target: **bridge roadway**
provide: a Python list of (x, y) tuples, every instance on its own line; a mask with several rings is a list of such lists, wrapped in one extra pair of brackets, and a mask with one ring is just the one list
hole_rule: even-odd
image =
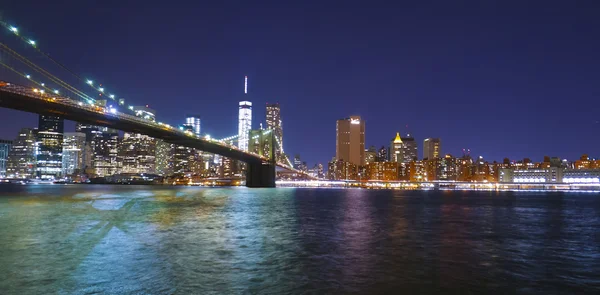
[(247, 163), (246, 180), (246, 187), (275, 187), (275, 165), (287, 169), (291, 168), (268, 158), (240, 150), (236, 147), (224, 144), (216, 140), (202, 138), (188, 131), (181, 131), (167, 124), (153, 122), (120, 112), (113, 108), (94, 105), (74, 100), (49, 93), (44, 93), (38, 89), (22, 86), (0, 81), (0, 107), (40, 114), (57, 116), (81, 123), (108, 127), (128, 132), (144, 134), (174, 144), (184, 146), (219, 155)]

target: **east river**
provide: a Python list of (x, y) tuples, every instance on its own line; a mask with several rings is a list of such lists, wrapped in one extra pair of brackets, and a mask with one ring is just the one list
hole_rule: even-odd
[(0, 294), (348, 294), (600, 294), (600, 193), (436, 191), (399, 191), (352, 189), (299, 189), (289, 188), (267, 189), (145, 186), (63, 185), (30, 185), (26, 186), (0, 186)]

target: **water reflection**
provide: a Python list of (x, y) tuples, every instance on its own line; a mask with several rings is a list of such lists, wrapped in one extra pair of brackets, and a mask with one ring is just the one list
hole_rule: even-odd
[(259, 293), (287, 294), (307, 291), (315, 293), (395, 293), (402, 291), (425, 293), (469, 292), (502, 294), (520, 292), (588, 292), (600, 284), (600, 242), (597, 233), (600, 223), (600, 199), (594, 195), (492, 193), (488, 192), (417, 192), (328, 189), (207, 189), (190, 187), (82, 186), (24, 187), (0, 192), (0, 288), (3, 294), (87, 293), (152, 294)]

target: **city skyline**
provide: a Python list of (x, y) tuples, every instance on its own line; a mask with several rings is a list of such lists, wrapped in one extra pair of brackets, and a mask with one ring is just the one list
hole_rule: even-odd
[[(332, 39), (315, 47), (312, 42), (327, 40), (335, 26), (322, 20), (322, 16), (333, 11), (333, 7), (324, 6), (322, 11), (311, 12), (316, 21), (301, 28), (315, 35), (299, 35), (300, 19), (271, 7), (264, 12), (244, 3), (247, 12), (220, 12), (219, 17), (208, 16), (204, 21), (213, 25), (201, 31), (198, 40), (205, 46), (201, 56), (184, 49), (177, 58), (191, 61), (191, 66), (168, 64), (159, 54), (156, 63), (143, 63), (156, 57), (139, 45), (161, 37), (167, 43), (187, 33), (187, 27), (175, 22), (156, 27), (161, 32), (183, 31), (172, 36), (166, 33), (149, 36), (148, 23), (132, 10), (129, 14), (114, 13), (110, 27), (91, 22), (85, 29), (68, 25), (59, 15), (76, 15), (82, 19), (92, 19), (99, 13), (87, 9), (86, 3), (60, 10), (42, 2), (40, 9), (46, 15), (27, 9), (27, 3), (18, 2), (4, 10), (4, 18), (29, 33), (55, 57), (86, 76), (102, 80), (136, 104), (147, 104), (160, 111), (165, 121), (176, 123), (188, 112), (198, 113), (203, 119), (202, 128), (209, 134), (227, 136), (237, 133), (236, 114), (230, 110), (241, 100), (239, 77), (247, 75), (253, 78), (252, 97), (255, 118), (264, 118), (264, 103), (278, 101), (285, 121), (285, 150), (292, 155), (298, 153), (309, 163), (326, 163), (335, 152), (332, 121), (350, 114), (359, 114), (367, 124), (365, 146), (385, 146), (396, 132), (407, 133), (406, 124), (418, 143), (429, 137), (443, 139), (445, 153), (460, 155), (463, 148), (490, 161), (508, 158), (516, 160), (528, 157), (538, 161), (545, 155), (574, 159), (584, 153), (599, 157), (593, 147), (600, 145), (600, 139), (584, 137), (597, 131), (599, 118), (593, 112), (598, 103), (594, 98), (597, 88), (592, 82), (597, 80), (596, 59), (592, 58), (599, 44), (589, 29), (598, 21), (589, 14), (594, 9), (573, 9), (550, 5), (541, 10), (534, 4), (523, 4), (518, 11), (510, 3), (499, 7), (483, 4), (476, 7), (440, 6), (427, 13), (417, 6), (405, 10), (406, 17), (417, 18), (415, 27), (395, 32), (400, 16), (374, 8), (348, 3), (344, 11), (361, 16), (381, 15), (381, 21), (346, 27)], [(35, 115), (0, 109), (0, 115), (14, 123), (0, 126), (0, 139), (13, 139), (21, 127), (34, 127)], [(565, 101), (585, 106), (575, 118), (550, 120), (546, 117)], [(257, 37), (256, 28), (264, 28), (260, 18), (276, 21), (291, 34), (278, 39), (277, 28), (269, 28)], [(248, 20), (248, 28), (228, 28), (225, 22), (233, 16)], [(93, 36), (115, 45), (101, 52), (92, 42), (81, 42)], [(463, 23), (444, 16), (432, 17), (446, 9), (462, 17)], [(210, 32), (216, 28), (223, 28), (223, 40), (217, 40)], [(350, 23), (350, 18), (337, 11), (340, 24)], [(164, 13), (163, 8), (147, 8), (150, 15)], [(527, 129), (528, 124), (545, 121), (544, 127)], [(558, 34), (571, 42), (556, 42), (551, 34)], [(357, 40), (371, 40), (369, 48), (362, 48)], [(186, 39), (191, 48), (198, 49), (200, 42)], [(503, 115), (520, 113), (524, 116), (518, 120)], [(296, 39), (303, 41), (299, 49), (288, 51), (297, 43)], [(551, 16), (559, 11), (564, 17), (557, 20)], [(300, 3), (298, 8), (311, 7), (312, 3)], [(175, 12), (182, 8), (168, 7), (166, 12)], [(173, 85), (162, 90), (152, 85)], [(169, 47), (156, 48), (169, 54)], [(122, 34), (120, 28), (127, 28), (127, 34)], [(532, 8), (536, 13), (522, 13)], [(563, 140), (555, 141), (557, 133)], [(65, 129), (72, 131), (73, 123)], [(177, 89), (174, 96), (170, 87)]]

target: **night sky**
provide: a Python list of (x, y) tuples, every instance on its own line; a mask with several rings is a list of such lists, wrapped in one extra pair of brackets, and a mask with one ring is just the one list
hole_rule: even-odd
[[(460, 156), (462, 148), (470, 148), (473, 155), (492, 160), (532, 158), (539, 161), (545, 155), (574, 159), (585, 153), (600, 158), (600, 17), (600, 1), (283, 1), (55, 1), (3, 0), (0, 12), (5, 20), (36, 40), (41, 48), (81, 75), (99, 81), (134, 105), (148, 104), (155, 109), (159, 120), (173, 124), (182, 123), (187, 112), (202, 115), (203, 132), (216, 137), (224, 137), (237, 133), (237, 102), (244, 99), (243, 77), (249, 75), (249, 99), (254, 103), (253, 128), (264, 122), (265, 102), (280, 102), (282, 109), (285, 151), (292, 155), (299, 153), (311, 166), (316, 162), (328, 162), (335, 153), (335, 126), (337, 119), (359, 114), (366, 122), (366, 145), (387, 146), (397, 131), (413, 134), (419, 143), (419, 156), (422, 157), (422, 140), (427, 137), (442, 138), (442, 152)], [(35, 127), (37, 116), (0, 108), (0, 138), (13, 139), (21, 127)], [(12, 38), (3, 32), (0, 38)]]

